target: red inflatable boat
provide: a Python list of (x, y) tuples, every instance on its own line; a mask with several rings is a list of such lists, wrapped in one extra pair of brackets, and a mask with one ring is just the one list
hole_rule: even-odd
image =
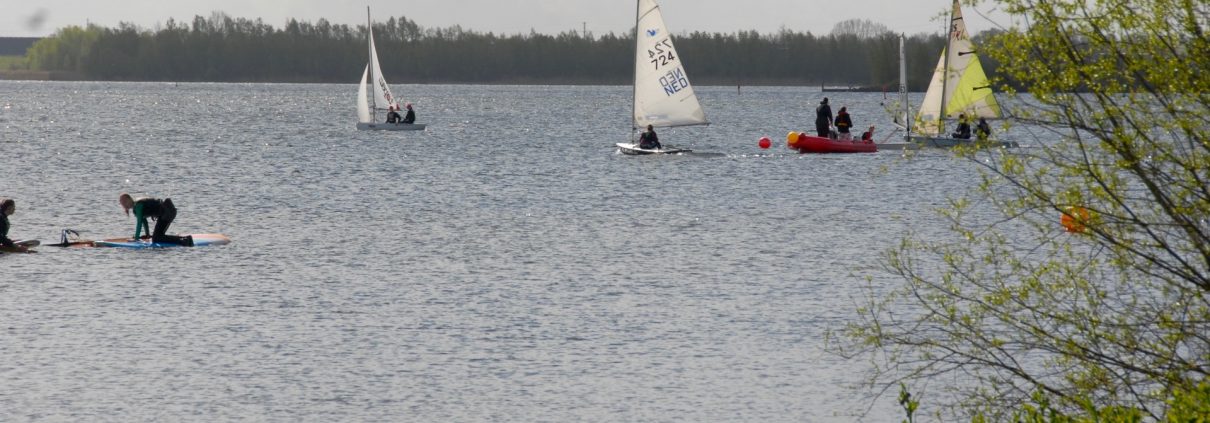
[(787, 138), (787, 142), (789, 147), (797, 150), (801, 153), (856, 153), (877, 152), (877, 145), (871, 140), (862, 140), (858, 139), (850, 140), (844, 140), (813, 136), (802, 133), (797, 133), (791, 132)]

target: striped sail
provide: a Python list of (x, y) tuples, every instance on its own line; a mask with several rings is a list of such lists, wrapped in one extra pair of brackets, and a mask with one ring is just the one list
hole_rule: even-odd
[(369, 33), (369, 45), (370, 67), (373, 72), (371, 75), (374, 95), (372, 104), (375, 109), (387, 109), (397, 104), (397, 100), (391, 92), (388, 84), (382, 74), (372, 32), (372, 23)]

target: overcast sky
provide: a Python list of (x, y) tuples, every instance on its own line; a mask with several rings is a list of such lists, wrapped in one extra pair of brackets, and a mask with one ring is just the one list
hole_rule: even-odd
[[(336, 24), (365, 24), (365, 6), (370, 6), (376, 21), (404, 15), (424, 27), (445, 27), (457, 24), (466, 29), (507, 34), (527, 33), (531, 30), (549, 34), (585, 28), (596, 34), (626, 31), (633, 26), (635, 5), (633, 0), (364, 0), (354, 2), (335, 0), (0, 0), (0, 36), (43, 37), (64, 26), (91, 23), (111, 27), (126, 21), (150, 29), (170, 18), (187, 22), (197, 15), (208, 17), (215, 11), (222, 11), (233, 17), (258, 18), (279, 29), (290, 18), (314, 22), (323, 17)], [(887, 25), (894, 31), (914, 34), (923, 32), (940, 33), (943, 24), (936, 17), (947, 10), (950, 0), (659, 0), (670, 30), (676, 33), (690, 31), (721, 32), (756, 30), (762, 33), (777, 32), (781, 27), (820, 34), (828, 33), (837, 22), (858, 17)], [(976, 9), (964, 8), (968, 29), (973, 33), (1009, 23), (1007, 17), (988, 3)]]

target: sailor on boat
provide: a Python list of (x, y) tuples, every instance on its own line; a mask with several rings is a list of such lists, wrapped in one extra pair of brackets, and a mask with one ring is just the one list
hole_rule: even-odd
[(646, 131), (641, 134), (639, 138), (639, 148), (644, 149), (660, 149), (661, 145), (658, 139), (658, 136), (654, 130), (653, 125), (649, 124), (646, 129)]
[(952, 137), (956, 139), (971, 139), (971, 129), (970, 124), (966, 118), (965, 114), (959, 114), (959, 122), (955, 133), (952, 134)]
[(991, 134), (991, 129), (988, 123), (985, 118), (981, 117), (980, 118), (975, 130), (975, 135), (979, 141), (984, 141), (988, 140)]
[(861, 138), (862, 142), (873, 142), (873, 137), (875, 126), (871, 125), (867, 131), (862, 133)]
[(415, 122), (416, 116), (413, 110), (412, 103), (406, 103), (404, 107), (408, 110), (403, 118), (402, 123), (408, 124), (412, 124)]
[(396, 124), (401, 122), (401, 117), (397, 110), (397, 106), (393, 105), (389, 107), (389, 111), (386, 117), (386, 123)]

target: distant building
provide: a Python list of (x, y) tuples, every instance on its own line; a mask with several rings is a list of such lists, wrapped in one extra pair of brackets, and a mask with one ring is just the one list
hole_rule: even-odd
[(28, 48), (41, 39), (36, 37), (0, 37), (0, 56), (25, 56)]

